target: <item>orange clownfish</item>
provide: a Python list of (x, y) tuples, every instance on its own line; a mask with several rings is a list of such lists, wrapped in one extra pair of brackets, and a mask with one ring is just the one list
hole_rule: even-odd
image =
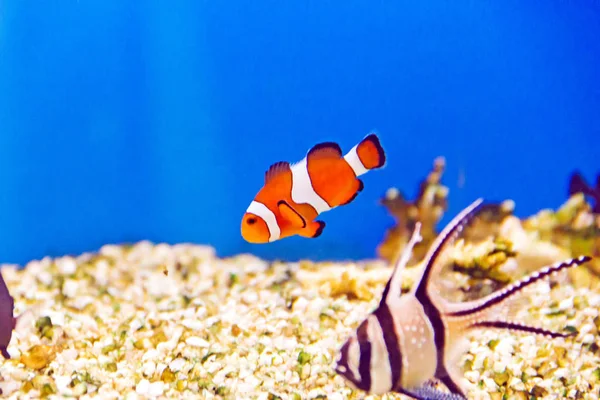
[(241, 232), (244, 239), (251, 243), (266, 243), (294, 235), (298, 235), (309, 238), (315, 238), (321, 235), (326, 223), (315, 219), (321, 213), (352, 202), (365, 185), (358, 177), (373, 169), (382, 168), (386, 162), (386, 155), (376, 134), (370, 133), (344, 156), (339, 145), (334, 142), (326, 142), (318, 144), (311, 148), (304, 159), (292, 165), (288, 162), (276, 162), (266, 171), (264, 184), (247, 209), (242, 219)]

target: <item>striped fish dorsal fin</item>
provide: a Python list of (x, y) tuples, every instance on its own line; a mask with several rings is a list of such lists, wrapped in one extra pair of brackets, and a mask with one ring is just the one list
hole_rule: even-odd
[(283, 173), (286, 173), (291, 171), (290, 163), (283, 161), (273, 163), (270, 167), (269, 167), (265, 173), (265, 180), (264, 184), (267, 184), (276, 177)]
[(395, 265), (391, 275), (384, 289), (380, 303), (386, 303), (390, 299), (398, 298), (401, 294), (401, 274), (411, 257), (414, 246), (422, 240), (422, 236), (420, 234), (421, 222), (416, 222), (412, 235), (409, 241), (405, 246)]
[(472, 203), (458, 214), (454, 218), (442, 231), (436, 238), (431, 246), (424, 259), (425, 266), (420, 279), (415, 286), (414, 293), (418, 300), (422, 301), (429, 296), (428, 289), (431, 277), (438, 270), (436, 262), (443, 251), (450, 243), (452, 243), (473, 218), (477, 213), (483, 202), (483, 198), (479, 198)]

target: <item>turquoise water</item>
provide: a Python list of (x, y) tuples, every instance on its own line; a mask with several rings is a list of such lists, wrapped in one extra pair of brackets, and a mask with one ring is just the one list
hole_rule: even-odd
[[(590, 180), (599, 169), (600, 103), (600, 4), (596, 1), (498, 2), (274, 2), (178, 2), (128, 3), (116, 0), (55, 2), (3, 1), (0, 13), (0, 262), (22, 263), (44, 256), (95, 250), (103, 244), (143, 240), (213, 244), (221, 256), (248, 251), (267, 258), (371, 258), (391, 219), (376, 202), (389, 186), (397, 186), (411, 197), (437, 155), (446, 156), (448, 166), (444, 181), (450, 187), (450, 208), (444, 222), (479, 195), (491, 200), (515, 199), (517, 215), (525, 216), (547, 207), (557, 207), (565, 200), (569, 173), (579, 168)], [(240, 217), (262, 184), (265, 171), (273, 161), (299, 161), (310, 147), (321, 141), (336, 140), (345, 152), (372, 129), (378, 131), (388, 156), (387, 168), (364, 176), (365, 189), (352, 204), (322, 215), (328, 226), (319, 239), (291, 238), (267, 245), (248, 245), (240, 236)], [(458, 186), (460, 173), (465, 175), (464, 185)]]

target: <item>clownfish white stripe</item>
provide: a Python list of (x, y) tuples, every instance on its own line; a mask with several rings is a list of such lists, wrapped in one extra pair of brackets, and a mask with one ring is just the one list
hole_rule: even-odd
[(366, 173), (368, 170), (364, 165), (360, 159), (358, 155), (357, 150), (358, 145), (356, 145), (343, 157), (346, 161), (351, 167), (357, 177)]
[(262, 203), (253, 200), (247, 209), (246, 212), (254, 214), (263, 219), (267, 225), (269, 232), (270, 236), (269, 241), (272, 242), (279, 239), (281, 232), (274, 213), (267, 207)]
[(291, 166), (292, 178), (292, 188), (291, 197), (294, 202), (298, 204), (307, 203), (315, 209), (317, 213), (321, 214), (321, 213), (332, 209), (326, 201), (316, 193), (312, 185), (312, 182), (308, 170), (307, 158), (304, 158), (303, 160)]

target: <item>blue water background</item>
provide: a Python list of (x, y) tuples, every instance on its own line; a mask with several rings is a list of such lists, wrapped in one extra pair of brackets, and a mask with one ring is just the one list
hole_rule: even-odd
[[(443, 181), (450, 187), (450, 209), (443, 222), (480, 195), (490, 200), (514, 199), (520, 216), (559, 206), (565, 200), (569, 173), (578, 168), (591, 180), (600, 167), (600, 2), (596, 1), (292, 1), (221, 1), (129, 2), (117, 0), (13, 1), (0, 1), (0, 262), (25, 263), (31, 259), (96, 250), (103, 244), (140, 241), (208, 243), (222, 256), (248, 251), (270, 259), (342, 259), (375, 257), (375, 248), (392, 220), (377, 202), (389, 186), (397, 186), (411, 197), (437, 155), (446, 156), (448, 167)], [(262, 184), (265, 170), (276, 160), (298, 161), (314, 143), (333, 139), (346, 151), (371, 130), (379, 132), (389, 158), (387, 168), (364, 176), (365, 189), (353, 203), (322, 215), (328, 226), (319, 239), (292, 238), (266, 245), (248, 245), (240, 236), (240, 217)], [(457, 185), (464, 172), (464, 186)]]

